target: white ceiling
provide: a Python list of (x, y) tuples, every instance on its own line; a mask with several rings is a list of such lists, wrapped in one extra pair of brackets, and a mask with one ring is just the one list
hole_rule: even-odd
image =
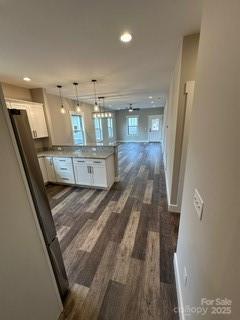
[[(10, 83), (28, 87), (45, 87), (49, 93), (57, 93), (56, 84), (63, 84), (63, 96), (73, 97), (72, 81), (79, 81), (79, 95), (82, 100), (92, 102), (92, 88), (91, 79), (97, 79), (97, 94), (106, 97), (106, 105), (115, 109), (127, 107), (128, 103), (133, 103), (133, 107), (150, 107), (163, 105), (168, 91), (170, 77), (174, 64), (180, 39), (184, 35), (198, 32), (200, 28), (201, 8), (202, 1), (197, 0), (32, 0), (0, 0), (0, 80)], [(133, 35), (133, 41), (129, 44), (124, 44), (119, 41), (120, 34), (128, 29)], [(32, 81), (27, 83), (21, 79), (25, 76), (31, 77)], [(147, 96), (153, 96), (155, 103), (151, 104)]]

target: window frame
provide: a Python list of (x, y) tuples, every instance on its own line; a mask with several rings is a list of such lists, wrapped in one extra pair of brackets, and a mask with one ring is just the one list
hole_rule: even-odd
[[(72, 132), (72, 138), (74, 145), (82, 145), (86, 144), (86, 139), (85, 126), (84, 117), (82, 113), (70, 112), (70, 121)], [(72, 117), (75, 116), (80, 117), (80, 123), (81, 129), (75, 131), (73, 126)], [(74, 137), (74, 132), (75, 132), (78, 131), (82, 133), (83, 140), (82, 143), (76, 143)]]
[[(95, 134), (96, 142), (102, 142), (103, 140), (103, 133), (102, 122), (102, 118), (97, 117), (92, 120), (94, 120), (94, 124)], [(100, 134), (100, 139), (97, 138), (97, 136), (96, 131), (99, 130)], [(96, 121), (100, 122), (99, 123), (99, 128), (96, 128)]]
[[(137, 115), (131, 115), (127, 116), (127, 132), (128, 136), (137, 136), (139, 131), (139, 116)], [(137, 124), (135, 125), (129, 125), (129, 119), (131, 119), (132, 118), (137, 119)], [(129, 129), (130, 127), (132, 128), (136, 128), (136, 132), (134, 133), (130, 133)]]
[[(113, 131), (113, 119), (111, 118), (107, 118), (107, 124), (108, 132), (108, 136), (111, 140), (114, 136)], [(109, 125), (109, 121), (111, 125), (110, 127)]]

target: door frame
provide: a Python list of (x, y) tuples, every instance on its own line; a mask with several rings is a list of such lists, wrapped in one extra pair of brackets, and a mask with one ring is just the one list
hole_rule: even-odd
[[(158, 114), (154, 115), (148, 115), (148, 142), (162, 142), (163, 136), (163, 114)], [(150, 134), (150, 117), (159, 117), (161, 119), (160, 122), (160, 139), (155, 141), (150, 141), (149, 132)]]

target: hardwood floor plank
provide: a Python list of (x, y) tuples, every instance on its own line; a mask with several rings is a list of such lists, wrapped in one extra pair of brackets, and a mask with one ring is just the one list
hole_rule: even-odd
[(128, 272), (129, 270), (130, 259), (134, 245), (136, 233), (137, 230), (140, 217), (140, 212), (138, 211), (132, 211), (132, 212), (129, 219), (124, 236), (119, 246), (116, 257), (116, 263), (113, 275), (112, 280), (119, 282), (123, 284), (126, 284)]
[(76, 282), (85, 286), (90, 287), (97, 270), (103, 254), (110, 240), (110, 235), (113, 229), (114, 228), (112, 227), (116, 225), (116, 214), (112, 213), (105, 227), (96, 244), (91, 252), (92, 253), (85, 252), (88, 256), (87, 260), (83, 262), (82, 267), (79, 272), (76, 279)]
[(140, 319), (140, 314), (141, 310), (140, 305), (140, 286), (143, 269), (143, 262), (133, 258), (131, 258), (130, 263), (128, 276), (126, 285), (125, 285), (123, 294), (120, 297), (120, 306), (121, 306), (118, 317), (117, 315), (115, 320), (133, 320)]
[(140, 313), (140, 320), (154, 320), (160, 318), (160, 309), (159, 305), (160, 297), (160, 272), (159, 268), (160, 254), (160, 242), (159, 233), (150, 231), (148, 234), (146, 256), (144, 266), (144, 271), (142, 285), (142, 289), (140, 303), (141, 312)]
[(85, 240), (89, 232), (93, 227), (96, 223), (95, 220), (91, 220), (89, 219), (80, 230), (76, 235), (64, 252), (63, 255), (63, 257), (67, 273), (68, 274), (70, 269), (73, 262), (76, 257), (75, 257), (82, 245), (82, 244)]
[(160, 319), (178, 320), (179, 316), (177, 310), (177, 302), (176, 289), (174, 284), (169, 284), (161, 282), (160, 285), (160, 298), (161, 296), (160, 303)]
[(116, 320), (120, 319), (119, 316), (122, 311), (122, 306), (120, 302), (124, 292), (125, 286), (117, 282), (110, 280), (103, 300), (101, 308), (99, 313), (98, 320)]
[(114, 256), (115, 258), (117, 244), (113, 242), (109, 242), (104, 253), (96, 273), (93, 280), (90, 288), (86, 298), (83, 304), (80, 312), (82, 319), (93, 320), (97, 319), (99, 314), (104, 297), (106, 291), (108, 286), (109, 281), (111, 277), (114, 265)]
[(88, 234), (85, 238), (85, 240), (82, 245), (81, 244), (80, 250), (84, 251), (91, 252), (93, 248), (98, 240), (108, 220), (116, 205), (116, 202), (111, 201), (102, 213), (99, 218), (88, 233)]
[(150, 204), (151, 204), (152, 199), (153, 185), (153, 180), (148, 180), (147, 183), (145, 192), (144, 196), (143, 203)]
[(104, 199), (108, 192), (108, 191), (103, 190), (105, 191), (101, 191), (96, 197), (90, 204), (87, 208), (86, 211), (92, 213), (93, 213), (100, 204), (103, 199)]
[(130, 184), (123, 193), (120, 197), (116, 205), (116, 207), (114, 211), (114, 212), (119, 213), (121, 213), (128, 199), (128, 197), (129, 197), (132, 190), (133, 186), (134, 185)]
[(72, 187), (67, 187), (65, 188), (52, 197), (53, 200), (57, 200), (59, 199), (67, 193), (72, 190)]
[(70, 229), (70, 227), (63, 225), (57, 230), (57, 236), (59, 241), (60, 241), (64, 238)]
[(52, 210), (53, 217), (56, 214), (66, 206), (70, 205), (72, 202), (80, 196), (80, 192), (77, 190), (75, 191), (70, 194), (61, 202), (55, 206)]
[(80, 310), (87, 295), (89, 290), (89, 288), (83, 286), (78, 284), (74, 284), (71, 289), (69, 293), (68, 297), (64, 305), (64, 318), (62, 319), (69, 320), (73, 320), (73, 318), (77, 316), (78, 318), (79, 310)]

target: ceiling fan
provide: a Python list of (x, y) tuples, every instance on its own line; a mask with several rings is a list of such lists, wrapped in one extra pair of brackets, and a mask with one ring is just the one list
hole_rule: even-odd
[(138, 111), (141, 109), (139, 108), (134, 108), (132, 107), (132, 103), (130, 103), (128, 108), (127, 108), (129, 112)]

